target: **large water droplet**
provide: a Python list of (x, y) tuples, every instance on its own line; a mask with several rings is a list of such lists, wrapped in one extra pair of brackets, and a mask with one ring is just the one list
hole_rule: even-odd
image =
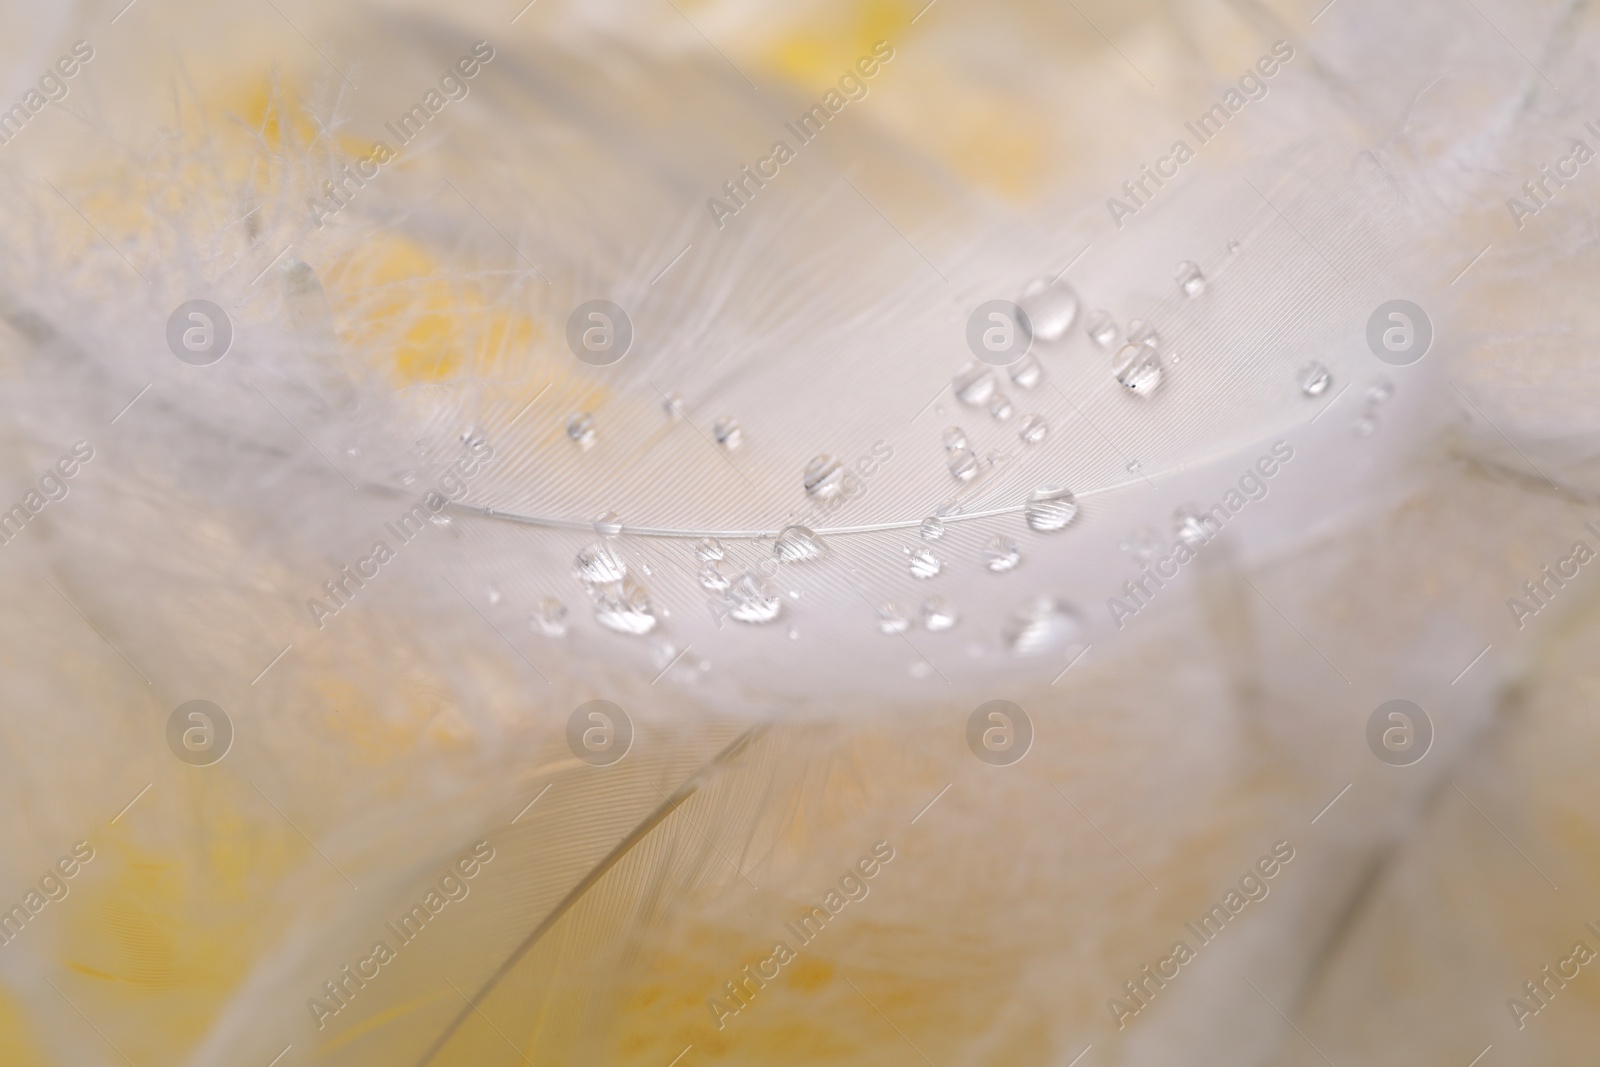
[(1185, 261), (1179, 264), (1175, 276), (1176, 281), (1186, 296), (1193, 298), (1198, 297), (1204, 290), (1206, 286), (1206, 280), (1199, 266), (1191, 261)]
[(822, 454), (812, 459), (807, 465), (803, 474), (803, 485), (807, 495), (820, 499), (828, 499), (838, 495), (843, 486), (845, 472), (842, 463), (832, 455)]
[(951, 629), (958, 620), (958, 614), (953, 604), (944, 597), (936, 596), (930, 598), (923, 603), (920, 613), (920, 620), (924, 628), (931, 632), (941, 632)]
[(1033, 445), (1042, 442), (1048, 434), (1049, 426), (1046, 420), (1037, 414), (1030, 414), (1024, 417), (1018, 428), (1018, 435), (1025, 445)]
[(1320, 362), (1312, 361), (1303, 364), (1298, 373), (1298, 382), (1301, 392), (1308, 397), (1317, 397), (1327, 390), (1332, 380), (1330, 370)]
[(695, 545), (695, 553), (698, 559), (704, 562), (716, 561), (724, 558), (724, 549), (721, 543), (715, 538), (704, 538)]
[(1120, 350), (1113, 365), (1113, 373), (1118, 383), (1138, 395), (1145, 395), (1155, 390), (1161, 380), (1163, 368), (1160, 357), (1155, 348), (1148, 344), (1128, 344)]
[(597, 542), (580, 551), (575, 560), (577, 578), (589, 584), (604, 584), (622, 580), (627, 574), (627, 564), (619, 551), (611, 545)]
[(738, 621), (754, 624), (770, 622), (778, 618), (782, 611), (783, 604), (774, 587), (752, 572), (747, 572), (735, 581), (728, 595), (730, 606), (729, 614)]
[(943, 521), (937, 517), (931, 516), (922, 520), (919, 529), (921, 537), (926, 540), (936, 540), (944, 536), (945, 528)]
[(1067, 489), (1046, 485), (1034, 489), (1025, 508), (1025, 518), (1029, 527), (1037, 531), (1046, 532), (1059, 531), (1071, 523), (1078, 513), (1078, 507), (1074, 494)]
[(996, 392), (990, 404), (990, 415), (998, 421), (1005, 421), (1012, 417), (1014, 410), (1012, 402), (1005, 394)]
[(950, 451), (948, 459), (948, 466), (951, 474), (962, 482), (969, 481), (978, 473), (979, 462), (977, 457), (968, 447)]
[(909, 628), (911, 622), (904, 611), (893, 601), (882, 603), (878, 608), (879, 628), (884, 634), (893, 635), (905, 633)]
[(784, 563), (812, 561), (820, 558), (826, 553), (826, 545), (814, 531), (804, 525), (792, 525), (783, 529), (774, 543), (773, 555), (776, 559)]
[(1043, 377), (1043, 366), (1036, 357), (1030, 353), (1022, 359), (1008, 368), (1009, 377), (1016, 385), (1025, 390), (1031, 390), (1039, 385)]
[(930, 579), (940, 573), (943, 565), (941, 560), (930, 551), (923, 548), (908, 548), (904, 550), (908, 557), (908, 568), (912, 576), (923, 579)]
[(962, 403), (969, 406), (982, 407), (994, 394), (995, 384), (987, 368), (970, 362), (961, 368), (953, 378), (952, 383), (956, 398)]
[(1027, 316), (1032, 336), (1047, 341), (1054, 341), (1062, 337), (1074, 322), (1079, 306), (1079, 299), (1075, 291), (1066, 283), (1045, 278), (1039, 278), (1028, 284), (1017, 302)]
[(1102, 348), (1108, 348), (1117, 340), (1118, 330), (1115, 319), (1109, 311), (1097, 310), (1090, 313), (1086, 321), (1086, 331), (1091, 339)]
[(710, 562), (699, 572), (698, 580), (702, 587), (714, 592), (724, 592), (729, 588), (731, 583), (728, 577), (722, 573), (717, 562)]
[(1019, 656), (1039, 655), (1061, 648), (1077, 640), (1082, 631), (1082, 620), (1075, 608), (1066, 602), (1048, 597), (1038, 597), (1025, 602), (1008, 619), (1002, 630), (1002, 640), (1012, 653)]
[(654, 629), (657, 620), (646, 590), (630, 578), (595, 592), (594, 599), (596, 621), (606, 628), (627, 635), (643, 635)]
[(595, 421), (589, 413), (578, 413), (569, 417), (566, 426), (567, 435), (581, 448), (586, 449), (592, 446), (597, 438), (597, 430)]
[(717, 419), (712, 428), (713, 436), (717, 443), (730, 451), (739, 448), (743, 442), (743, 430), (739, 423), (730, 416)]
[(552, 597), (546, 597), (541, 599), (536, 609), (530, 616), (530, 628), (536, 632), (551, 637), (561, 637), (566, 634), (568, 626), (568, 611), (564, 604)]
[(616, 512), (607, 510), (595, 519), (593, 525), (595, 530), (604, 536), (613, 537), (621, 533), (623, 526), (621, 521)]
[(952, 452), (969, 448), (969, 441), (964, 431), (959, 426), (950, 426), (943, 431), (942, 440), (947, 451)]
[(1003, 573), (1014, 569), (1020, 561), (1020, 551), (1015, 542), (1001, 536), (996, 536), (985, 544), (983, 551), (984, 566), (993, 573)]

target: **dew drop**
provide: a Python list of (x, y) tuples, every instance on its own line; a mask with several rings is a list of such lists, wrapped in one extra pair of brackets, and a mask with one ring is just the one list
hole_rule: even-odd
[(592, 446), (597, 438), (597, 431), (594, 419), (589, 413), (578, 413), (569, 417), (566, 424), (567, 435), (581, 448), (586, 449)]
[(838, 495), (843, 487), (845, 472), (842, 463), (832, 455), (822, 454), (812, 459), (807, 465), (803, 474), (803, 485), (808, 496), (819, 499), (829, 499)]
[(1118, 334), (1118, 329), (1114, 318), (1108, 310), (1096, 310), (1089, 314), (1086, 321), (1086, 330), (1090, 338), (1098, 345), (1103, 348), (1108, 348), (1116, 341)]
[(1043, 377), (1043, 367), (1037, 358), (1030, 353), (1022, 359), (1008, 368), (1009, 377), (1017, 386), (1025, 390), (1031, 390), (1039, 385)]
[(498, 605), (502, 599), (502, 595), (499, 589), (494, 586), (488, 586), (485, 592), (486, 600), (491, 606)]
[(594, 520), (593, 526), (596, 531), (604, 536), (611, 537), (619, 535), (622, 530), (622, 523), (616, 512), (607, 510)]
[(724, 592), (730, 587), (731, 583), (727, 576), (722, 573), (717, 562), (710, 562), (699, 572), (698, 579), (701, 586), (713, 592)]
[(1304, 364), (1298, 372), (1298, 382), (1301, 392), (1307, 397), (1315, 397), (1325, 393), (1332, 381), (1331, 374), (1328, 368), (1320, 362), (1311, 361)]
[(1209, 514), (1195, 505), (1183, 505), (1174, 512), (1173, 520), (1176, 533), (1179, 540), (1190, 548), (1197, 548), (1209, 541), (1217, 531)]
[(1078, 513), (1078, 507), (1074, 494), (1068, 489), (1045, 485), (1034, 490), (1025, 509), (1025, 519), (1029, 527), (1039, 532), (1052, 532), (1061, 530), (1071, 523)]
[(1113, 372), (1117, 382), (1136, 394), (1145, 395), (1155, 390), (1161, 380), (1163, 368), (1159, 355), (1154, 347), (1148, 344), (1128, 344), (1120, 350), (1113, 365)]
[(986, 404), (995, 391), (995, 384), (987, 368), (970, 363), (961, 368), (953, 378), (952, 383), (957, 400), (968, 406), (980, 407)]
[(595, 543), (580, 551), (575, 560), (576, 576), (588, 584), (602, 584), (620, 581), (626, 577), (628, 568), (625, 560), (617, 549), (607, 543)]
[(754, 624), (767, 623), (778, 618), (782, 610), (782, 600), (771, 585), (752, 572), (746, 572), (735, 581), (727, 597), (731, 605), (729, 614), (738, 621)]
[(462, 443), (475, 452), (481, 449), (486, 442), (486, 434), (481, 425), (474, 424), (463, 431), (461, 438)]
[(774, 544), (773, 555), (779, 562), (788, 563), (812, 561), (823, 557), (827, 547), (820, 537), (811, 529), (802, 525), (791, 525), (781, 531)]
[(1065, 646), (1076, 640), (1082, 631), (1082, 620), (1075, 608), (1066, 602), (1048, 597), (1031, 598), (1018, 608), (1008, 619), (1002, 630), (1002, 641), (1015, 656), (1032, 656), (1046, 653)]
[(936, 596), (930, 598), (923, 603), (920, 613), (920, 621), (923, 627), (931, 632), (941, 632), (951, 629), (958, 620), (958, 614), (953, 604), (944, 597)]
[(913, 576), (922, 579), (930, 579), (942, 572), (943, 562), (929, 550), (922, 548), (905, 548), (908, 559), (908, 569)]
[(787, 637), (791, 640), (798, 640), (800, 636), (799, 631), (795, 628), (791, 627), (787, 632)]
[(704, 538), (695, 545), (695, 554), (698, 559), (704, 562), (717, 561), (724, 558), (724, 549), (721, 543), (715, 538)]
[(1046, 420), (1038, 414), (1029, 414), (1023, 418), (1018, 429), (1018, 435), (1024, 444), (1033, 445), (1042, 442), (1048, 434), (1049, 426)]
[(718, 418), (713, 425), (712, 430), (713, 436), (717, 443), (729, 450), (735, 450), (743, 444), (743, 430), (739, 423), (731, 417)]
[(950, 426), (943, 431), (942, 440), (947, 451), (952, 452), (969, 448), (969, 441), (964, 431), (959, 426)]
[(983, 551), (984, 566), (990, 571), (996, 573), (1004, 573), (1013, 569), (1020, 563), (1020, 551), (1015, 542), (1001, 536), (996, 536), (985, 544)]
[(449, 528), (453, 525), (451, 517), (442, 513), (437, 513), (430, 516), (430, 520), (433, 524), (442, 528)]
[(682, 393), (677, 391), (668, 392), (663, 398), (662, 403), (663, 412), (670, 420), (677, 420), (683, 417), (684, 398)]
[(568, 611), (564, 604), (552, 597), (546, 597), (541, 599), (536, 609), (530, 616), (530, 628), (536, 632), (549, 637), (562, 637), (566, 634), (568, 625)]
[(922, 520), (919, 528), (920, 536), (925, 540), (936, 540), (942, 537), (945, 531), (944, 521), (937, 517), (931, 516)]
[(1377, 379), (1367, 389), (1366, 395), (1369, 402), (1374, 405), (1384, 403), (1393, 396), (1393, 385), (1385, 379)]
[(969, 448), (962, 448), (951, 452), (948, 458), (948, 466), (951, 474), (959, 480), (964, 482), (969, 481), (977, 474), (979, 465), (978, 457)]
[(1010, 419), (1014, 413), (1014, 408), (1012, 402), (1005, 394), (996, 392), (990, 404), (990, 415), (998, 421), (1005, 421)]
[(1226, 244), (1226, 248), (1229, 254), (1236, 254), (1239, 250), (1241, 246), (1237, 240), (1230, 239)]
[(1374, 414), (1370, 412), (1365, 412), (1358, 419), (1354, 425), (1355, 433), (1359, 436), (1365, 437), (1373, 434), (1378, 427), (1378, 422)]
[(657, 620), (646, 589), (629, 578), (594, 593), (595, 620), (606, 628), (622, 634), (643, 635), (654, 629)]
[(891, 601), (881, 603), (877, 610), (880, 631), (887, 635), (895, 635), (904, 633), (909, 629), (910, 620), (899, 606)]
[(1186, 296), (1193, 298), (1198, 297), (1204, 290), (1206, 286), (1206, 280), (1199, 266), (1191, 261), (1184, 261), (1178, 265), (1175, 277), (1178, 284)]
[(1062, 337), (1073, 323), (1079, 308), (1078, 294), (1066, 283), (1041, 277), (1028, 284), (1017, 302), (1027, 316), (1033, 337), (1047, 341), (1054, 341)]

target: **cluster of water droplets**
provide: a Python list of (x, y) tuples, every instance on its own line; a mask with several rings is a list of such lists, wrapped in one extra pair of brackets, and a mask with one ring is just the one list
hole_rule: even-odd
[[(579, 552), (574, 561), (574, 574), (587, 590), (594, 608), (596, 621), (608, 630), (628, 635), (643, 635), (653, 631), (658, 620), (647, 589), (630, 574), (627, 561), (617, 546), (607, 541), (592, 543)], [(561, 627), (565, 626), (563, 609)]]

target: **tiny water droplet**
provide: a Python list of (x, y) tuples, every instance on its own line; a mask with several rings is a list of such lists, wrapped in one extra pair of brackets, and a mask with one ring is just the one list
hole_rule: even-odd
[(1363, 437), (1372, 435), (1378, 427), (1378, 422), (1374, 414), (1370, 412), (1365, 412), (1359, 417), (1354, 426), (1355, 434)]
[(1098, 345), (1103, 348), (1108, 348), (1116, 341), (1118, 334), (1118, 329), (1114, 318), (1108, 310), (1096, 310), (1089, 314), (1086, 321), (1086, 330), (1090, 338)]
[(1033, 445), (1042, 442), (1049, 432), (1049, 426), (1046, 420), (1038, 414), (1029, 414), (1023, 418), (1018, 429), (1018, 435), (1025, 445)]
[(490, 586), (486, 588), (485, 594), (487, 602), (492, 606), (497, 605), (502, 601), (502, 594), (498, 588), (494, 586)]
[(1063, 282), (1041, 277), (1029, 283), (1017, 301), (1027, 317), (1033, 337), (1047, 341), (1054, 341), (1062, 337), (1073, 323), (1079, 308), (1079, 299), (1072, 287)]
[(739, 448), (743, 442), (743, 430), (739, 423), (730, 416), (717, 419), (712, 428), (713, 436), (718, 443), (730, 451)]
[(1043, 366), (1031, 352), (1022, 359), (1008, 368), (1008, 374), (1011, 380), (1019, 387), (1025, 390), (1032, 390), (1043, 380)]
[(622, 530), (622, 523), (616, 512), (607, 510), (594, 520), (593, 526), (596, 531), (604, 536), (612, 537), (620, 534)]
[(923, 548), (905, 548), (908, 559), (908, 569), (913, 576), (922, 579), (930, 579), (940, 573), (943, 565), (941, 560), (930, 551)]
[(564, 604), (552, 597), (543, 597), (530, 617), (530, 629), (549, 637), (561, 637), (566, 634), (568, 623), (568, 611)]
[(710, 562), (699, 572), (698, 579), (702, 587), (714, 592), (725, 592), (730, 586), (731, 582), (721, 571), (718, 562)]
[(1046, 597), (1031, 598), (1011, 614), (1002, 630), (1002, 639), (1006, 646), (1014, 655), (1023, 656), (1039, 655), (1062, 647), (1077, 639), (1082, 630), (1082, 620), (1075, 608), (1063, 601)]
[(995, 383), (987, 368), (970, 362), (962, 367), (953, 378), (952, 384), (957, 400), (966, 405), (974, 407), (980, 407), (987, 403), (995, 390)]
[(990, 406), (990, 415), (998, 421), (1006, 421), (1014, 414), (1014, 408), (1012, 402), (1005, 394), (996, 392)]
[(984, 566), (990, 571), (996, 573), (1003, 573), (1014, 569), (1020, 561), (1020, 551), (1015, 542), (1001, 536), (996, 536), (985, 544), (983, 551)]
[(606, 543), (594, 543), (582, 550), (575, 559), (576, 577), (589, 584), (605, 584), (619, 581), (626, 577), (628, 569), (625, 560), (616, 548)]
[(1241, 246), (1237, 240), (1230, 239), (1226, 245), (1227, 250), (1229, 254), (1233, 254), (1237, 253)]
[(724, 549), (721, 543), (715, 538), (704, 538), (695, 545), (695, 553), (698, 559), (704, 562), (721, 560), (724, 556)]
[(361, 450), (358, 444), (350, 444), (344, 450), (347, 457), (354, 459), (361, 457)]
[(1163, 370), (1160, 358), (1155, 348), (1148, 344), (1128, 344), (1121, 349), (1113, 365), (1113, 373), (1119, 384), (1139, 395), (1149, 394), (1159, 385)]
[(586, 413), (578, 413), (569, 417), (566, 426), (567, 435), (581, 448), (586, 449), (592, 446), (597, 438), (597, 429), (593, 417)]
[(821, 558), (825, 554), (827, 546), (814, 531), (804, 525), (791, 525), (781, 531), (774, 544), (773, 555), (780, 562), (787, 563), (811, 561)]
[(606, 628), (619, 633), (638, 636), (648, 633), (656, 626), (657, 620), (646, 590), (629, 578), (594, 592), (595, 620)]
[(481, 425), (474, 424), (463, 431), (461, 438), (462, 443), (474, 451), (481, 449), (486, 442), (486, 434)]
[(752, 572), (746, 572), (735, 581), (727, 597), (731, 605), (729, 614), (738, 621), (754, 624), (766, 623), (777, 619), (782, 611), (782, 600), (771, 585)]
[(808, 496), (820, 499), (827, 499), (837, 496), (843, 488), (845, 471), (841, 462), (833, 456), (826, 454), (820, 454), (812, 459), (807, 465), (803, 474), (803, 486)]
[(964, 431), (959, 426), (950, 426), (943, 431), (942, 439), (944, 446), (948, 452), (952, 452), (969, 448), (969, 441)]
[(1305, 396), (1314, 397), (1321, 395), (1327, 390), (1332, 381), (1331, 374), (1326, 366), (1316, 361), (1309, 361), (1302, 366), (1298, 373), (1298, 382), (1300, 390)]
[(1206, 286), (1206, 280), (1199, 266), (1191, 261), (1183, 261), (1177, 268), (1175, 279), (1186, 296), (1193, 298), (1198, 297), (1204, 290)]
[(1052, 532), (1061, 530), (1071, 523), (1078, 513), (1078, 506), (1074, 495), (1070, 490), (1045, 484), (1034, 490), (1025, 509), (1025, 519), (1029, 527), (1039, 532)]
[(418, 473), (413, 470), (404, 470), (399, 475), (399, 480), (403, 486), (410, 486), (416, 483)]
[(923, 602), (920, 613), (920, 621), (924, 628), (931, 632), (941, 632), (951, 629), (958, 620), (958, 614), (953, 604), (944, 597), (934, 596)]
[(1173, 518), (1175, 530), (1179, 541), (1191, 548), (1197, 548), (1211, 540), (1217, 531), (1209, 514), (1195, 505), (1184, 505), (1175, 510)]
[(444, 528), (449, 528), (453, 525), (451, 517), (442, 513), (437, 513), (430, 516), (430, 521), (435, 525)]
[(678, 391), (672, 391), (664, 395), (662, 404), (663, 410), (669, 419), (676, 420), (683, 417), (684, 399), (683, 394)]
[(791, 640), (798, 640), (800, 635), (798, 629), (791, 627), (787, 632), (787, 637)]
[(943, 536), (945, 529), (944, 524), (940, 518), (931, 516), (922, 520), (919, 530), (921, 537), (926, 540), (936, 540)]
[(1392, 397), (1394, 389), (1391, 383), (1384, 379), (1377, 379), (1368, 388), (1366, 394), (1368, 401), (1374, 405), (1383, 403)]
[(931, 676), (932, 672), (932, 668), (930, 664), (923, 660), (917, 659), (908, 664), (908, 671), (914, 678), (921, 679), (925, 679)]
[(951, 474), (962, 482), (969, 481), (978, 473), (979, 462), (977, 457), (968, 447), (951, 451), (948, 460), (948, 466)]
[(877, 610), (881, 632), (887, 635), (902, 634), (909, 629), (910, 621), (904, 612), (896, 603), (889, 601), (880, 605)]

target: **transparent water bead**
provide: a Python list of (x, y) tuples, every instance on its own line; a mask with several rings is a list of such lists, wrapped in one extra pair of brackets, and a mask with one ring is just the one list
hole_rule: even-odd
[(1154, 346), (1147, 343), (1125, 345), (1119, 352), (1113, 364), (1113, 372), (1117, 382), (1136, 394), (1146, 395), (1154, 391), (1160, 382), (1163, 370), (1161, 359)]
[(1175, 279), (1185, 295), (1191, 298), (1198, 297), (1204, 290), (1206, 286), (1206, 280), (1199, 266), (1191, 261), (1185, 261), (1179, 264), (1175, 275)]
[(919, 529), (920, 536), (925, 540), (937, 540), (945, 534), (945, 526), (942, 519), (931, 516), (922, 520)]
[(530, 617), (530, 629), (545, 636), (552, 637), (563, 637), (568, 631), (568, 610), (562, 602), (552, 597), (543, 597)]
[(1185, 505), (1176, 510), (1173, 517), (1176, 534), (1180, 541), (1191, 548), (1196, 548), (1208, 542), (1215, 534), (1217, 530), (1209, 514), (1195, 505)]
[(1117, 340), (1118, 330), (1115, 319), (1109, 311), (1097, 310), (1090, 313), (1086, 322), (1086, 332), (1091, 339), (1102, 348), (1108, 348)]
[(1049, 426), (1046, 420), (1038, 414), (1030, 414), (1023, 417), (1018, 429), (1018, 436), (1025, 445), (1036, 445), (1045, 439), (1049, 431)]
[(785, 563), (812, 561), (820, 558), (825, 554), (827, 546), (814, 531), (804, 525), (791, 525), (782, 530), (774, 543), (773, 554), (778, 561)]
[(576, 413), (569, 417), (566, 424), (566, 433), (580, 448), (587, 449), (595, 443), (597, 438), (597, 428), (592, 415), (585, 413)]
[(739, 423), (731, 417), (718, 418), (713, 425), (712, 430), (713, 436), (718, 444), (729, 450), (739, 449), (743, 442), (743, 430)]
[(950, 426), (943, 431), (942, 441), (948, 453), (969, 448), (969, 441), (964, 431), (959, 426)]
[(808, 496), (818, 499), (829, 499), (838, 495), (843, 487), (845, 471), (842, 463), (832, 455), (822, 454), (813, 458), (807, 465), (803, 473), (803, 486)]
[(908, 559), (908, 569), (913, 576), (922, 579), (930, 579), (938, 575), (942, 570), (943, 564), (941, 560), (929, 550), (922, 548), (905, 548)]
[(1365, 437), (1373, 434), (1378, 429), (1378, 421), (1374, 413), (1369, 411), (1362, 414), (1354, 424), (1354, 430), (1357, 436)]
[(683, 417), (684, 398), (681, 392), (673, 391), (664, 395), (662, 404), (663, 410), (669, 419), (676, 420)]
[(752, 624), (768, 623), (778, 618), (782, 611), (783, 604), (774, 587), (752, 572), (746, 572), (736, 580), (727, 596), (730, 607), (729, 615), (739, 621)]
[(1039, 385), (1043, 377), (1043, 368), (1038, 359), (1030, 353), (1021, 360), (1007, 368), (1010, 379), (1019, 387), (1025, 390), (1031, 390)]
[(931, 632), (940, 632), (952, 629), (958, 620), (958, 614), (953, 604), (944, 597), (936, 596), (924, 601), (920, 611), (920, 622), (925, 629)]
[(1384, 379), (1377, 379), (1368, 387), (1366, 395), (1368, 402), (1374, 405), (1382, 404), (1392, 397), (1394, 389), (1391, 383)]
[(1325, 393), (1332, 381), (1330, 370), (1322, 362), (1310, 361), (1300, 367), (1297, 378), (1300, 390), (1305, 396), (1315, 397)]
[(990, 415), (998, 421), (1005, 421), (1010, 419), (1014, 413), (1014, 407), (1011, 401), (1005, 394), (996, 392), (990, 404)]
[(498, 605), (502, 599), (502, 595), (499, 589), (494, 586), (488, 586), (485, 591), (485, 596), (487, 601), (491, 606)]
[(715, 538), (705, 538), (696, 543), (695, 550), (696, 557), (703, 562), (717, 561), (724, 558), (724, 549), (721, 543)]
[(910, 620), (902, 609), (891, 601), (882, 603), (877, 609), (879, 630), (886, 635), (904, 634), (910, 627)]
[(610, 585), (594, 594), (595, 620), (604, 627), (618, 633), (637, 636), (649, 633), (656, 625), (657, 619), (646, 589), (630, 579)]
[(968, 447), (950, 451), (948, 459), (948, 467), (951, 474), (959, 480), (964, 482), (969, 481), (977, 474), (979, 466), (979, 459)]
[(1031, 529), (1042, 532), (1053, 532), (1063, 529), (1072, 522), (1079, 511), (1075, 496), (1069, 489), (1046, 485), (1035, 489), (1031, 495), (1024, 512), (1026, 522)]
[(1013, 569), (1020, 563), (1020, 550), (1016, 543), (1002, 536), (997, 535), (986, 543), (982, 551), (985, 568), (994, 573), (1004, 573)]
[(623, 526), (619, 517), (615, 511), (606, 511), (594, 520), (593, 526), (596, 531), (604, 536), (613, 537), (621, 533)]
[(610, 544), (596, 543), (584, 548), (575, 559), (576, 574), (583, 582), (593, 585), (620, 581), (626, 577), (628, 570), (626, 562), (618, 550)]
[(710, 562), (699, 571), (698, 578), (699, 584), (708, 590), (715, 592), (724, 592), (731, 586), (731, 580), (721, 572), (718, 562)]
[(486, 434), (481, 425), (474, 424), (463, 431), (461, 438), (462, 443), (472, 450), (476, 451), (481, 449), (487, 440)]
[(1040, 277), (1027, 285), (1018, 300), (1019, 305), (1027, 316), (1033, 337), (1047, 341), (1055, 341), (1065, 335), (1075, 319), (1079, 308), (1079, 299), (1072, 287), (1063, 282)]
[(1078, 611), (1065, 601), (1047, 597), (1037, 597), (1027, 601), (1012, 613), (1002, 629), (1002, 641), (1012, 654), (1020, 656), (1035, 656), (1064, 648), (1079, 639), (1084, 626)]
[(965, 364), (952, 379), (952, 386), (958, 401), (967, 406), (980, 407), (987, 403), (994, 393), (995, 383), (987, 368), (973, 363)]

